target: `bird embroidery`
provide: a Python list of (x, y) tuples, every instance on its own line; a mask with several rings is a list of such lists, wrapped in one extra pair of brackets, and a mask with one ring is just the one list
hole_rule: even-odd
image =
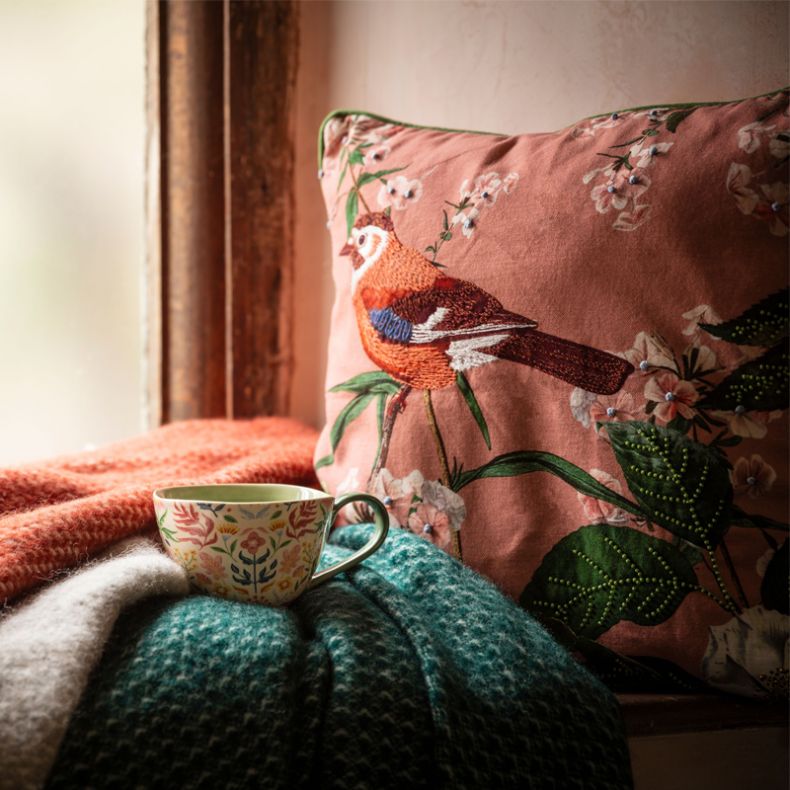
[(432, 390), (454, 384), (458, 373), (500, 360), (506, 360), (528, 365), (573, 385), (598, 394), (612, 394), (618, 391), (633, 368), (627, 361), (608, 353), (538, 331), (535, 321), (508, 310), (492, 295), (470, 282), (447, 276), (416, 250), (401, 243), (396, 235), (392, 218), (382, 213), (360, 215), (341, 254), (350, 256), (353, 267), (352, 282), (352, 300), (364, 350), (374, 363), (398, 381), (414, 388)]

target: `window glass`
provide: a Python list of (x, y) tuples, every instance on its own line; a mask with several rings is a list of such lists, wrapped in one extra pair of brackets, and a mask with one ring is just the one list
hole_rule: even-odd
[(142, 310), (144, 95), (144, 3), (140, 0), (63, 0), (23, 2), (0, 0), (0, 464), (16, 463), (105, 443), (138, 432), (142, 426)]

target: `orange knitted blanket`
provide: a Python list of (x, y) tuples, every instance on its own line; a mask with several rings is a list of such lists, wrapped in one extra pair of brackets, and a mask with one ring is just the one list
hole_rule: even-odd
[(86, 559), (122, 538), (155, 526), (152, 490), (171, 485), (243, 482), (276, 482), (316, 485), (312, 462), (317, 433), (311, 428), (288, 418), (261, 418), (248, 421), (216, 419), (183, 421), (158, 428), (150, 433), (90, 452), (57, 458), (49, 461), (0, 470), (0, 604)]

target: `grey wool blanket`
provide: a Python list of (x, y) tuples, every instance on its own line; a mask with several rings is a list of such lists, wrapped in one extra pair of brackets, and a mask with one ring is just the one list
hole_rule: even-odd
[[(536, 788), (615, 790), (631, 786), (629, 758), (618, 706), (613, 696), (525, 613), (484, 580), (412, 533), (394, 530), (380, 550), (353, 571), (311, 591), (289, 607), (276, 609), (199, 595), (146, 599), (126, 609), (121, 615), (71, 720), (47, 782), (51, 788), (238, 788), (378, 790), (416, 788)], [(367, 525), (337, 530), (323, 560), (335, 562), (363, 544), (370, 533)]]

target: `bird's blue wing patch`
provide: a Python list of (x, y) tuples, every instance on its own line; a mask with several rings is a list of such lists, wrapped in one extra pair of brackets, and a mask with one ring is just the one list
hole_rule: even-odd
[(407, 320), (399, 316), (390, 308), (379, 309), (375, 309), (368, 311), (368, 313), (371, 323), (382, 338), (390, 341), (406, 343), (411, 340), (413, 328), (411, 323)]

